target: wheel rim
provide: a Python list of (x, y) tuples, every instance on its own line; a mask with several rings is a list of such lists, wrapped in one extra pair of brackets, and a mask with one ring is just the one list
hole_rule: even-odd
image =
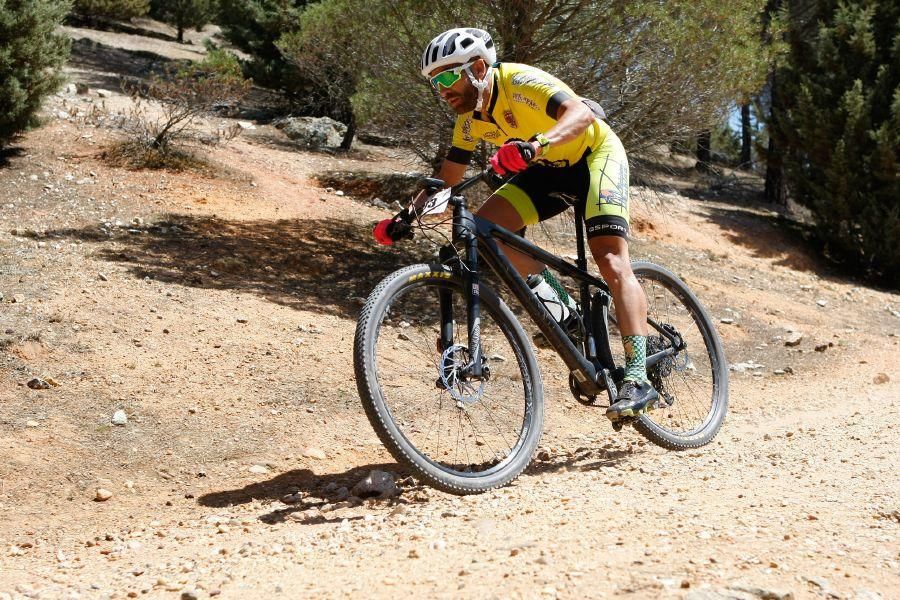
[[(377, 336), (373, 359), (378, 386), (393, 427), (417, 455), (438, 469), (460, 477), (484, 477), (503, 470), (517, 455), (523, 446), (532, 418), (530, 383), (522, 351), (514, 341), (508, 327), (502, 324), (494, 309), (481, 299), (481, 333), (484, 361), (491, 377), (486, 381), (466, 381), (456, 370), (468, 361), (465, 302), (458, 286), (452, 282), (431, 282), (410, 285), (397, 294), (377, 318)], [(441, 290), (451, 293), (454, 321), (454, 351), (438, 348), (440, 335), (439, 296)]]

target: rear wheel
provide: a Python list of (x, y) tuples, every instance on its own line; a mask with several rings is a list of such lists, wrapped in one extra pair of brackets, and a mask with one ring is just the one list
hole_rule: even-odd
[(398, 461), (407, 465), (430, 484), (445, 491), (458, 494), (476, 493), (503, 485), (516, 478), (529, 463), (541, 436), (543, 415), (542, 385), (538, 368), (525, 333), (505, 303), (483, 282), (480, 286), (482, 364), (485, 375), (481, 380), (468, 377), (465, 368), (470, 363), (466, 305), (463, 280), (442, 265), (422, 265), (402, 269), (389, 276), (373, 291), (360, 314), (354, 346), (354, 362), (358, 389), (368, 417), (382, 442)]
[[(634, 262), (632, 268), (646, 295), (648, 303), (648, 318), (684, 342), (683, 348), (671, 356), (648, 368), (648, 377), (660, 396), (653, 411), (639, 417), (634, 423), (634, 428), (652, 442), (668, 449), (680, 450), (699, 447), (709, 443), (719, 431), (727, 411), (728, 397), (728, 368), (721, 342), (711, 320), (698, 300), (683, 281), (669, 271), (652, 263)], [(650, 325), (647, 343), (647, 357), (672, 347), (673, 341)]]

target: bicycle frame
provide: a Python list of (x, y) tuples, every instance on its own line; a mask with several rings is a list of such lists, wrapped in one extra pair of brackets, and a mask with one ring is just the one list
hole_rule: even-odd
[[(484, 173), (463, 181), (453, 188), (449, 202), (453, 209), (453, 243), (465, 245), (461, 273), (465, 282), (466, 291), (469, 349), (469, 362), (464, 370), (467, 377), (479, 380), (484, 376), (480, 340), (479, 259), (483, 259), (517, 298), (566, 365), (583, 395), (594, 396), (605, 390), (612, 404), (617, 393), (616, 382), (620, 382), (625, 370), (616, 367), (609, 344), (608, 324), (611, 291), (605, 282), (587, 271), (583, 220), (580, 207), (576, 207), (577, 260), (574, 265), (552, 254), (512, 232), (472, 213), (460, 192), (478, 181)], [(496, 241), (502, 241), (506, 246), (538, 260), (579, 282), (585, 336), (584, 351), (578, 349), (543, 304), (535, 295)], [(649, 325), (672, 343), (671, 347), (647, 357), (647, 366), (651, 367), (667, 356), (672, 356), (685, 346), (680, 337), (648, 319)], [(453, 321), (449, 291), (440, 298), (442, 325), (441, 343), (445, 349), (452, 345)], [(591, 285), (599, 290), (596, 299), (591, 294)]]

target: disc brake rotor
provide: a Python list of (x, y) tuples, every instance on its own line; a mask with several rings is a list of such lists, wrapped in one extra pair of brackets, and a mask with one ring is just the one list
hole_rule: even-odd
[(463, 408), (480, 400), (484, 393), (485, 381), (470, 381), (461, 376), (461, 372), (469, 363), (469, 352), (467, 347), (457, 344), (446, 349), (442, 354), (440, 368), (440, 380), (444, 389), (448, 391), (451, 397), (457, 404), (457, 408)]

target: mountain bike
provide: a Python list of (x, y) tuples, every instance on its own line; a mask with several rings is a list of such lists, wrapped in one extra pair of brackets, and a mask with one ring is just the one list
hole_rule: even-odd
[[(544, 405), (543, 382), (531, 342), (510, 306), (480, 277), (483, 263), (490, 267), (569, 369), (569, 390), (584, 406), (604, 408), (614, 401), (624, 375), (623, 361), (613, 351), (618, 333), (614, 305), (607, 283), (587, 271), (583, 216), (576, 206), (577, 257), (573, 264), (472, 213), (462, 192), (480, 180), (490, 180), (491, 172), (484, 171), (450, 188), (432, 177), (422, 180), (431, 198), (418, 212), (404, 211), (407, 225), (432, 232), (447, 221), (427, 222), (423, 216), (445, 214), (448, 205), (452, 207), (452, 236), (440, 251), (440, 263), (407, 265), (386, 277), (373, 289), (359, 316), (354, 343), (354, 368), (359, 395), (373, 428), (393, 457), (430, 485), (447, 492), (461, 495), (481, 492), (510, 483), (530, 464), (542, 434)], [(646, 262), (635, 262), (631, 265), (648, 298), (647, 373), (659, 396), (652, 411), (637, 418), (612, 423), (616, 431), (629, 424), (653, 443), (673, 451), (696, 448), (711, 442), (724, 421), (728, 400), (728, 370), (721, 342), (704, 308), (682, 280), (665, 268)], [(499, 247), (498, 240), (577, 282), (581, 309), (577, 328), (563, 330)]]

